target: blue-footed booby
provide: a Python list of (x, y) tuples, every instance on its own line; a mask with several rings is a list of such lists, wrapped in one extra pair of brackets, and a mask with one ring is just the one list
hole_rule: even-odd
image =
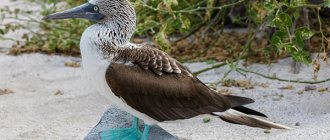
[[(171, 121), (191, 118), (203, 114), (213, 114), (228, 122), (267, 129), (275, 128), (278, 129), (289, 129), (289, 127), (268, 121), (255, 116), (267, 117), (264, 114), (242, 106), (254, 102), (253, 100), (248, 98), (222, 94), (210, 89), (196, 77), (192, 75), (191, 71), (166, 53), (152, 46), (130, 43), (130, 40), (135, 30), (136, 22), (136, 14), (134, 9), (128, 0), (90, 0), (89, 2), (75, 8), (46, 16), (44, 19), (49, 19), (84, 18), (96, 22), (86, 29), (82, 35), (80, 45), (83, 67), (90, 80), (101, 94), (120, 108), (136, 117), (131, 128), (114, 129), (101, 132), (101, 139), (105, 140), (120, 139), (137, 140), (135, 139), (147, 140), (149, 131), (149, 126), (164, 121)], [(137, 117), (145, 122), (145, 126), (143, 132), (139, 130)]]

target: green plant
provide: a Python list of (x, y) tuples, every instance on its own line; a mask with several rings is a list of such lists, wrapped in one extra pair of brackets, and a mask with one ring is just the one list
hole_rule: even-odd
[[(13, 40), (17, 42), (16, 44), (20, 46), (23, 42), (23, 48), (26, 48), (26, 51), (41, 51), (49, 53), (63, 53), (73, 55), (79, 54), (79, 43), (80, 37), (85, 28), (87, 28), (90, 24), (90, 22), (86, 20), (82, 20), (74, 19), (70, 20), (52, 21), (44, 21), (40, 19), (33, 17), (34, 13), (33, 11), (21, 9), (12, 9), (5, 7), (6, 8), (0, 9), (2, 14), (1, 17), (2, 21), (5, 19), (11, 19), (15, 21), (3, 24), (1, 29), (0, 27), (0, 34), (2, 39)], [(42, 16), (44, 16), (58, 11), (58, 5), (61, 1), (49, 0), (32, 0), (30, 1), (41, 5), (41, 10), (39, 11)], [(4, 38), (4, 34), (18, 30), (28, 30), (28, 32), (22, 36), (22, 40), (17, 40), (9, 38)], [(84, 2), (83, 0), (75, 1), (71, 0), (67, 0), (67, 5), (65, 5), (65, 9), (66, 8), (72, 7), (80, 4)], [(33, 28), (38, 29), (35, 32)], [(50, 6), (49, 3), (53, 3)], [(12, 47), (16, 48), (16, 45)]]
[[(225, 0), (218, 1), (212, 0), (131, 0), (135, 7), (138, 17), (138, 21), (137, 30), (135, 35), (140, 37), (149, 38), (158, 46), (163, 50), (168, 52), (173, 49), (172, 46), (192, 35), (197, 34), (211, 34), (210, 36), (205, 35), (205, 39), (196, 40), (203, 42), (208, 42), (200, 53), (204, 53), (211, 48), (218, 47), (216, 42), (219, 37), (224, 35), (223, 29), (226, 24), (233, 24), (248, 28), (247, 41), (238, 48), (233, 48), (233, 45), (227, 44), (225, 48), (231, 54), (240, 56), (229, 56), (232, 57), (247, 56), (256, 52), (255, 48), (263, 47), (261, 54), (265, 52), (269, 55), (291, 55), (296, 61), (301, 61), (307, 64), (311, 62), (307, 48), (309, 40), (313, 37), (322, 38), (320, 50), (326, 51), (326, 47), (324, 44), (328, 41), (326, 35), (323, 34), (323, 22), (318, 13), (321, 7), (328, 7), (330, 4), (329, 0), (319, 4), (314, 4), (310, 3), (306, 0), (271, 0), (259, 1), (237, 0), (233, 1)], [(10, 31), (14, 31), (18, 29), (24, 29), (29, 30), (29, 34), (24, 35), (20, 41), (16, 40), (18, 45), (24, 43), (23, 48), (28, 50), (49, 52), (54, 53), (79, 54), (79, 39), (84, 29), (92, 23), (86, 20), (78, 20), (74, 19), (57, 21), (43, 21), (32, 17), (33, 12), (20, 9), (11, 10), (8, 8), (2, 8), (0, 18), (5, 19), (10, 18), (25, 22), (20, 22), (0, 24), (0, 38), (7, 39), (2, 36)], [(42, 6), (40, 12), (42, 16), (78, 5), (85, 2), (85, 0), (63, 0), (59, 1), (51, 0), (29, 0)], [(263, 46), (253, 45), (257, 33), (266, 31), (268, 29), (274, 32), (261, 36), (269, 42)], [(316, 15), (320, 28), (311, 27), (310, 24), (304, 24), (305, 20), (316, 19), (310, 17), (311, 14)], [(38, 25), (38, 31), (34, 31), (26, 23)], [(66, 2), (65, 8), (59, 9), (58, 4), (64, 4), (61, 2)], [(28, 19), (22, 19), (20, 15), (28, 16)], [(231, 12), (236, 9), (244, 9), (240, 11)], [(304, 10), (311, 11), (305, 15)], [(238, 53), (232, 53), (235, 51), (241, 51)]]

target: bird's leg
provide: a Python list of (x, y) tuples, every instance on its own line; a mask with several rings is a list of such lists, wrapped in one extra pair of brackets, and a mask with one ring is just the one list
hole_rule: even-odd
[(150, 126), (145, 124), (143, 133), (141, 139), (142, 140), (148, 140), (149, 132)]
[(146, 126), (143, 133), (139, 130), (139, 127), (138, 122), (139, 122), (137, 117), (136, 116), (133, 120), (132, 125), (130, 128), (125, 128), (106, 130), (101, 132), (100, 135), (101, 140), (141, 140), (147, 140), (149, 131), (149, 126), (146, 125)]

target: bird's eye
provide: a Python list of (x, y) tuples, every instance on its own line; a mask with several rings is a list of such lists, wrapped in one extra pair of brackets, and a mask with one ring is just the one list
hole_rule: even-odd
[(96, 5), (94, 8), (94, 12), (95, 10), (97, 12), (99, 9)]

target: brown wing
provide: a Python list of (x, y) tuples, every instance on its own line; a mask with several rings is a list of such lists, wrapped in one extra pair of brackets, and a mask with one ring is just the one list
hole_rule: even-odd
[[(178, 74), (165, 73), (161, 76), (157, 75), (151, 70), (146, 70), (138, 66), (131, 66), (113, 63), (109, 67), (106, 73), (106, 79), (108, 84), (115, 95), (124, 99), (127, 104), (133, 108), (159, 121), (165, 121), (190, 118), (202, 114), (206, 114), (214, 112), (221, 112), (230, 108), (234, 105), (236, 106), (250, 103), (254, 101), (246, 98), (231, 96), (228, 97), (214, 92), (207, 87), (196, 78), (182, 73)], [(178, 65), (181, 69), (185, 69), (182, 65)]]

